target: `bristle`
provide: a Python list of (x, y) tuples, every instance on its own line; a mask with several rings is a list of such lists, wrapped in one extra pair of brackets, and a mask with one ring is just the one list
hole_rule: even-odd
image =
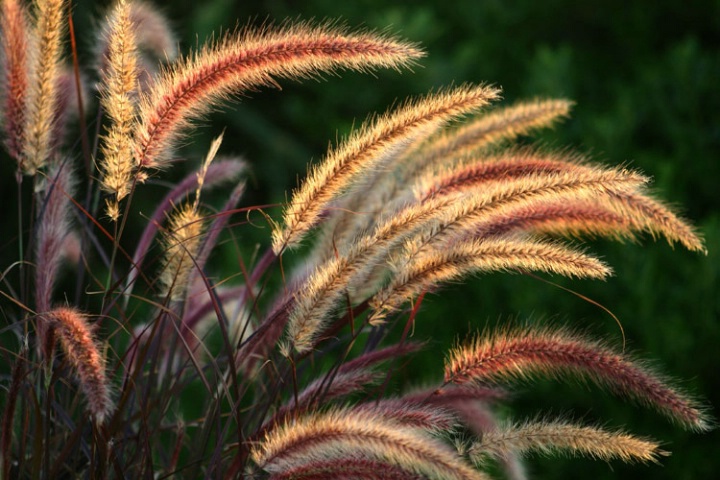
[(113, 407), (110, 397), (110, 387), (105, 372), (105, 362), (95, 342), (92, 337), (91, 328), (87, 323), (84, 315), (72, 308), (60, 307), (50, 312), (47, 316), (59, 338), (67, 359), (77, 373), (81, 387), (87, 399), (89, 410), (98, 423), (103, 423), (106, 417), (111, 413)]
[(0, 38), (3, 51), (0, 57), (0, 104), (2, 108), (2, 126), (5, 136), (5, 144), (10, 156), (20, 163), (24, 141), (24, 134), (26, 109), (25, 102), (28, 89), (29, 79), (28, 51), (29, 47), (30, 29), (26, 10), (22, 2), (18, 0), (3, 0), (0, 14)]
[(410, 101), (392, 113), (383, 115), (356, 131), (341, 145), (330, 152), (323, 162), (312, 170), (300, 189), (296, 191), (284, 213), (284, 228), (273, 231), (273, 248), (277, 254), (283, 248), (297, 245), (305, 233), (316, 224), (321, 214), (331, 200), (346, 189), (352, 181), (363, 173), (374, 170), (382, 160), (392, 158), (396, 147), (405, 143), (424, 130), (433, 129), (455, 117), (480, 108), (498, 97), (499, 90), (488, 87), (461, 86), (455, 89), (439, 92), (414, 101)]
[(24, 138), (21, 167), (26, 174), (32, 175), (51, 160), (51, 148), (55, 126), (58, 96), (58, 78), (61, 72), (61, 60), (66, 21), (67, 0), (46, 0), (36, 4), (37, 18), (33, 34), (37, 43), (37, 50), (27, 94), (27, 113), (25, 117)]
[(373, 33), (348, 34), (342, 29), (329, 25), (311, 26), (307, 22), (275, 28), (267, 27), (260, 30), (246, 29), (234, 35), (224, 37), (219, 43), (210, 43), (160, 76), (140, 104), (140, 124), (137, 132), (136, 159), (141, 168), (160, 168), (166, 163), (168, 151), (191, 120), (209, 111), (212, 106), (231, 95), (238, 95), (261, 86), (275, 85), (275, 78), (303, 78), (341, 69), (365, 70), (382, 67), (396, 69), (409, 65), (423, 53), (414, 45)]
[(579, 455), (583, 455), (605, 461), (619, 459), (625, 462), (657, 462), (658, 456), (667, 456), (668, 452), (661, 450), (657, 442), (633, 436), (623, 432), (605, 430), (597, 427), (576, 425), (562, 421), (542, 421), (508, 426), (484, 432), (481, 441), (474, 443), (470, 449), (470, 455), (477, 463), (482, 463), (485, 456), (502, 458), (514, 452), (525, 454), (532, 452), (551, 454), (559, 451)]
[(554, 376), (573, 374), (588, 379), (622, 394), (630, 396), (656, 409), (687, 428), (701, 430), (709, 428), (707, 416), (693, 400), (669, 386), (666, 380), (624, 354), (617, 353), (599, 342), (589, 340), (563, 329), (547, 329), (526, 327), (521, 330), (500, 332), (479, 336), (471, 343), (453, 350), (445, 368), (445, 378), (447, 382), (462, 384), (469, 382), (490, 382), (543, 375)]

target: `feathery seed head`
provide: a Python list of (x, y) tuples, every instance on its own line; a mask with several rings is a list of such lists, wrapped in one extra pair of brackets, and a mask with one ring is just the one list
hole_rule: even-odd
[(2, 111), (0, 126), (4, 131), (6, 149), (16, 161), (21, 162), (22, 148), (24, 140), (25, 117), (26, 113), (25, 100), (28, 90), (29, 78), (28, 54), (30, 31), (27, 12), (22, 2), (18, 0), (3, 0), (0, 15), (0, 43), (2, 50), (0, 55), (0, 104)]
[(427, 249), (423, 249), (425, 241), (421, 237), (407, 244), (404, 255), (399, 256), (399, 261), (394, 265), (395, 275), (392, 282), (371, 299), (370, 304), (374, 310), (369, 320), (370, 324), (375, 325), (381, 323), (387, 313), (396, 309), (406, 301), (442, 283), (451, 281), (473, 273), (504, 270), (529, 271), (541, 271), (577, 277), (604, 278), (612, 271), (607, 266), (595, 258), (561, 245), (518, 238), (505, 238), (445, 244)]
[(142, 57), (144, 70), (148, 73), (157, 73), (156, 62), (150, 63), (146, 57), (150, 54), (157, 59), (168, 61), (174, 61), (178, 55), (177, 40), (166, 18), (150, 3), (142, 1), (131, 1), (130, 6), (130, 20), (136, 27), (136, 41), (143, 54)]
[(136, 27), (131, 18), (131, 3), (119, 0), (108, 17), (104, 35), (105, 50), (102, 65), (101, 104), (110, 121), (101, 145), (102, 158), (99, 164), (101, 175), (101, 188), (112, 196), (106, 200), (106, 213), (114, 222), (119, 218), (119, 202), (129, 195), (133, 182), (133, 176), (136, 170), (133, 155), (134, 142), (133, 137), (136, 121), (136, 104), (138, 73), (137, 62)]
[(279, 426), (269, 431), (263, 440), (252, 448), (251, 455), (256, 464), (263, 469), (276, 475), (281, 475), (290, 470), (322, 460), (342, 458), (349, 455), (359, 458), (386, 462), (394, 467), (432, 478), (463, 479), (485, 479), (485, 475), (468, 467), (456, 452), (421, 430), (380, 418), (372, 412), (345, 408), (306, 416)]
[(510, 140), (538, 129), (552, 126), (561, 119), (568, 117), (574, 102), (564, 99), (537, 99), (529, 101), (522, 101), (507, 107), (502, 107), (480, 116), (441, 138), (435, 148), (444, 144), (446, 148), (451, 147), (455, 152), (462, 151), (472, 151), (503, 140)]
[(61, 72), (61, 62), (63, 38), (65, 32), (67, 0), (47, 0), (36, 3), (36, 21), (32, 35), (36, 43), (27, 97), (27, 112), (25, 116), (24, 141), (21, 164), (22, 171), (29, 175), (33, 175), (51, 160), (53, 135), (56, 130), (58, 93), (58, 78)]
[(348, 33), (345, 29), (329, 24), (314, 26), (306, 22), (275, 27), (268, 26), (258, 30), (249, 28), (223, 38), (218, 42), (210, 42), (191, 55), (182, 59), (158, 77), (140, 103), (140, 120), (135, 151), (136, 161), (141, 168), (159, 168), (165, 165), (169, 151), (182, 131), (189, 125), (191, 120), (204, 114), (220, 101), (262, 86), (276, 85), (276, 78), (302, 78), (315, 76), (322, 72), (332, 72), (340, 69), (367, 70), (378, 68), (400, 68), (408, 66), (424, 54), (415, 45), (372, 32)]
[[(61, 164), (52, 166), (48, 169), (47, 177), (37, 182), (38, 194), (41, 207), (38, 211), (37, 222), (38, 227), (35, 248), (35, 296), (36, 312), (46, 312), (51, 309), (52, 297), (63, 257), (66, 253), (66, 240), (71, 232), (70, 216), (74, 189), (72, 172), (68, 165)], [(48, 327), (43, 317), (39, 317), (37, 328), (38, 342), (49, 356), (54, 346)]]
[(561, 328), (552, 329), (526, 327), (516, 330), (509, 329), (489, 334), (479, 335), (471, 342), (452, 351), (445, 367), (445, 381), (460, 384), (471, 382), (494, 382), (516, 378), (526, 378), (541, 374), (553, 377), (568, 374), (574, 374), (633, 398), (656, 409), (678, 423), (690, 429), (705, 430), (709, 428), (709, 421), (706, 415), (693, 399), (672, 388), (664, 378), (626, 355), (614, 351), (598, 341), (587, 340), (582, 336)]
[(89, 409), (94, 418), (101, 424), (111, 412), (113, 407), (110, 397), (110, 386), (105, 373), (105, 364), (104, 359), (92, 337), (92, 328), (88, 324), (84, 315), (72, 308), (66, 307), (61, 307), (53, 310), (46, 315), (58, 337), (65, 353), (66, 358), (76, 371), (82, 389), (87, 399)]
[(627, 462), (657, 462), (658, 456), (666, 456), (670, 453), (661, 450), (657, 442), (633, 436), (623, 432), (605, 430), (597, 427), (577, 425), (563, 421), (538, 421), (515, 425), (503, 426), (483, 433), (482, 440), (474, 443), (469, 450), (470, 457), (477, 463), (482, 463), (486, 457), (503, 458), (513, 453), (526, 454), (533, 451), (549, 454), (558, 451), (566, 451), (572, 454), (585, 455), (605, 461), (617, 458)]
[[(48, 281), (48, 277), (55, 277), (49, 272), (54, 272), (59, 259), (65, 237), (70, 233), (70, 222), (69, 222), (71, 202), (74, 191), (75, 184), (71, 168), (67, 165), (58, 165), (53, 167), (47, 172), (47, 176), (42, 182), (38, 182), (37, 188), (42, 204), (38, 212), (37, 259), (39, 274)], [(44, 303), (37, 306), (39, 311), (46, 311), (50, 309), (50, 305)], [(49, 294), (44, 287), (36, 290)]]
[(165, 238), (165, 245), (164, 266), (160, 281), (163, 286), (163, 294), (168, 295), (174, 300), (183, 299), (187, 290), (191, 272), (194, 267), (194, 259), (197, 255), (202, 242), (203, 224), (203, 219), (194, 206), (189, 204), (184, 204), (169, 217)]

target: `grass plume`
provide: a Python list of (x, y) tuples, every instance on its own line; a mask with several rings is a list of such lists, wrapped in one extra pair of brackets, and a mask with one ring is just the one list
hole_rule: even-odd
[(61, 344), (67, 360), (75, 370), (88, 404), (88, 408), (93, 417), (101, 425), (112, 411), (113, 407), (110, 392), (110, 385), (105, 372), (105, 361), (93, 337), (91, 326), (87, 322), (85, 316), (73, 308), (59, 307), (48, 313), (47, 317)]
[(454, 349), (446, 363), (445, 372), (445, 382), (461, 384), (471, 382), (494, 382), (518, 378), (523, 379), (540, 375), (554, 377), (571, 374), (584, 378), (653, 407), (686, 428), (705, 431), (710, 425), (706, 415), (694, 400), (669, 386), (665, 379), (625, 354), (619, 353), (597, 340), (590, 340), (562, 328), (527, 328), (501, 331), (490, 334), (478, 335), (472, 342)]
[(457, 454), (429, 436), (414, 429), (403, 428), (399, 425), (365, 412), (335, 410), (327, 413), (303, 418), (272, 431), (253, 449), (252, 458), (261, 467), (275, 474), (329, 457), (335, 457), (352, 452), (363, 452), (371, 458), (381, 460), (393, 467), (398, 467), (415, 473), (433, 478), (462, 479), (484, 479), (485, 475), (468, 467)]
[(482, 462), (484, 456), (503, 458), (514, 452), (524, 455), (530, 452), (549, 454), (557, 452), (566, 452), (576, 455), (584, 455), (605, 461), (619, 459), (625, 462), (657, 462), (658, 457), (669, 455), (656, 442), (636, 437), (623, 432), (610, 431), (591, 426), (582, 426), (562, 421), (540, 421), (508, 426), (484, 432), (481, 441), (473, 443), (469, 450), (470, 456), (477, 462)]
[(67, 13), (67, 0), (44, 0), (36, 3), (36, 21), (33, 32), (37, 50), (32, 57), (33, 59), (31, 78), (27, 94), (27, 112), (25, 116), (24, 141), (21, 167), (24, 173), (31, 175), (48, 163), (53, 152), (51, 148), (58, 101), (58, 79), (61, 72), (63, 39), (66, 28), (65, 17)]
[(212, 106), (232, 95), (239, 95), (262, 86), (276, 85), (276, 78), (304, 78), (341, 69), (367, 70), (375, 68), (403, 68), (423, 54), (415, 45), (371, 32), (349, 33), (342, 27), (327, 25), (314, 26), (308, 23), (296, 23), (276, 27), (268, 26), (255, 30), (249, 27), (233, 34), (225, 36), (218, 42), (210, 42), (194, 53), (178, 62), (161, 74), (148, 94), (142, 96), (139, 109), (139, 125), (136, 135), (136, 161), (141, 168), (160, 168), (166, 163), (168, 152), (182, 131), (188, 127), (190, 120), (208, 112)]
[[(395, 310), (404, 302), (415, 297), (439, 284), (455, 280), (473, 273), (497, 271), (543, 271), (573, 277), (603, 278), (610, 274), (610, 269), (600, 261), (582, 253), (560, 245), (529, 240), (503, 239), (476, 241), (442, 246), (413, 258), (411, 263), (403, 262), (399, 265), (391, 283), (371, 299), (370, 304), (374, 311), (369, 320), (370, 324), (378, 324), (389, 311)], [(416, 248), (408, 247), (412, 251)]]
[(136, 106), (138, 90), (138, 74), (136, 37), (135, 32), (136, 27), (131, 18), (131, 1), (119, 0), (111, 12), (108, 20), (106, 37), (107, 51), (104, 63), (105, 71), (103, 72), (105, 89), (101, 98), (101, 104), (110, 122), (108, 130), (102, 141), (102, 160), (99, 165), (103, 190), (113, 197), (106, 199), (107, 215), (116, 222), (120, 214), (119, 203), (131, 192), (133, 175), (136, 170), (133, 155), (133, 135), (136, 124)]
[(9, 153), (16, 161), (21, 162), (21, 154), (24, 143), (25, 115), (25, 101), (29, 85), (29, 78), (28, 51), (31, 38), (27, 12), (21, 0), (3, 0), (0, 15), (0, 36), (3, 51), (0, 57), (0, 64), (3, 73), (0, 82), (0, 102), (3, 110), (2, 127), (5, 132), (5, 144)]

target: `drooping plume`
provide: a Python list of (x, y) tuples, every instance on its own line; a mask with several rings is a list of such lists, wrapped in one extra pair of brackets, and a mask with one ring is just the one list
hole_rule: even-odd
[(90, 412), (98, 423), (102, 423), (113, 410), (113, 406), (110, 396), (110, 386), (105, 371), (105, 361), (92, 335), (92, 328), (88, 324), (85, 316), (73, 308), (61, 307), (50, 312), (47, 316), (60, 341), (67, 360), (75, 370), (81, 387), (86, 397)]
[(541, 375), (556, 377), (571, 374), (591, 380), (616, 392), (633, 398), (656, 409), (681, 425), (690, 429), (703, 430), (709, 428), (708, 417), (694, 400), (670, 386), (664, 378), (627, 355), (617, 352), (598, 341), (590, 340), (561, 328), (539, 328), (526, 327), (516, 330), (505, 330), (489, 334), (478, 335), (473, 341), (452, 351), (445, 368), (445, 382), (463, 384), (470, 382), (478, 383), (527, 378)]
[(246, 28), (234, 34), (225, 36), (219, 42), (210, 42), (191, 55), (175, 63), (154, 82), (148, 94), (142, 96), (139, 113), (140, 120), (137, 132), (135, 155), (140, 168), (160, 168), (166, 164), (169, 152), (182, 132), (189, 126), (191, 121), (206, 113), (221, 101), (259, 87), (275, 85), (278, 78), (298, 79), (316, 76), (323, 72), (350, 69), (363, 71), (378, 68), (403, 68), (424, 54), (415, 45), (383, 35), (367, 32), (349, 33), (343, 28), (328, 24), (315, 26), (305, 22), (277, 27), (267, 26), (260, 29)]

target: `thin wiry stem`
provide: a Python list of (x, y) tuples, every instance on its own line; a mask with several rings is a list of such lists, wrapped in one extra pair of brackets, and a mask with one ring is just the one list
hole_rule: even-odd
[(12, 465), (11, 459), (12, 433), (14, 429), (15, 409), (21, 385), (25, 375), (26, 361), (25, 357), (28, 353), (27, 345), (23, 345), (15, 360), (10, 378), (10, 382), (6, 397), (2, 418), (0, 425), (1, 430), (0, 435), (0, 474), (4, 479), (9, 478), (9, 473)]

